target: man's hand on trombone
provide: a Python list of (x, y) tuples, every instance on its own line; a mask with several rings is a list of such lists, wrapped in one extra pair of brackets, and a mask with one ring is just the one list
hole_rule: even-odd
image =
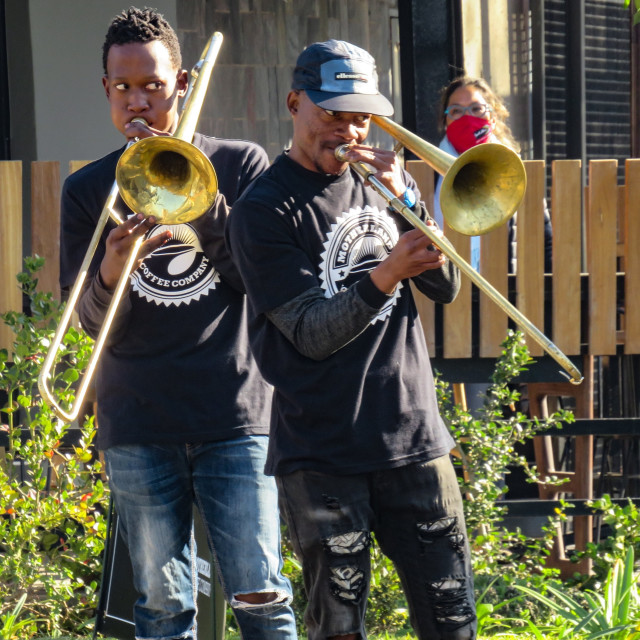
[[(371, 273), (371, 279), (378, 289), (388, 294), (392, 293), (401, 280), (419, 275), (425, 271), (440, 268), (446, 263), (446, 257), (432, 242), (432, 240), (419, 229), (411, 229), (400, 236), (399, 241), (386, 259), (379, 264)], [(352, 163), (363, 163), (371, 170), (372, 176), (397, 198), (404, 196), (406, 188), (400, 163), (395, 152), (362, 145), (351, 145), (345, 155), (345, 159)], [(426, 222), (438, 237), (444, 236), (431, 219)]]
[[(371, 273), (371, 279), (378, 289), (384, 293), (391, 294), (399, 282), (404, 279), (416, 276), (427, 270), (439, 269), (446, 263), (446, 258), (427, 236), (418, 229), (413, 229), (401, 235), (398, 242), (386, 259), (381, 262)], [(436, 228), (435, 223), (430, 220), (426, 223), (433, 227), (434, 233), (442, 237), (442, 232)]]
[(370, 169), (373, 176), (397, 197), (401, 197), (404, 193), (406, 188), (404, 183), (401, 163), (395, 152), (391, 150), (386, 150), (359, 144), (350, 144), (348, 150), (344, 157), (350, 162), (362, 162)]
[[(100, 266), (100, 278), (104, 287), (109, 290), (115, 289), (136, 240), (154, 226), (156, 222), (153, 216), (146, 218), (141, 214), (136, 214), (123, 223), (114, 228), (109, 234), (106, 241), (106, 251)], [(136, 266), (137, 267), (142, 259), (167, 242), (172, 236), (171, 230), (166, 230), (144, 241), (138, 253), (139, 260)]]

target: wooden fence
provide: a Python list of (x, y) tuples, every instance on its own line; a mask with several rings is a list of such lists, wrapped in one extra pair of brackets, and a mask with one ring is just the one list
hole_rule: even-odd
[[(640, 305), (631, 304), (640, 279), (640, 160), (626, 160), (625, 185), (617, 185), (617, 162), (613, 160), (594, 160), (589, 163), (587, 185), (582, 185), (580, 161), (570, 160), (553, 162), (550, 206), (553, 226), (553, 273), (545, 277), (543, 254), (543, 202), (545, 191), (545, 167), (542, 161), (525, 161), (528, 183), (524, 200), (518, 211), (518, 263), (516, 276), (507, 274), (507, 225), (481, 237), (482, 255), (481, 274), (504, 296), (512, 300), (517, 308), (542, 331), (568, 356), (615, 354), (619, 344), (625, 354), (640, 354)], [(438, 313), (431, 302), (419, 295), (418, 302), (431, 354), (439, 353), (444, 359), (491, 358), (499, 355), (501, 342), (506, 334), (509, 319), (496, 304), (482, 294), (475, 305), (471, 282), (463, 277), (462, 289), (457, 299)], [(58, 293), (60, 167), (58, 162), (33, 162), (31, 166), (31, 253), (46, 257), (46, 267), (40, 279), (41, 289)], [(14, 277), (22, 268), (22, 202), (22, 163), (18, 161), (0, 162), (0, 212), (4, 230), (0, 237), (0, 312), (21, 308), (22, 299)], [(407, 166), (417, 180), (428, 206), (433, 200), (433, 171), (421, 161), (410, 161)], [(447, 234), (463, 258), (469, 259), (469, 239), (447, 228)], [(7, 347), (12, 339), (5, 326), (0, 326), (0, 347)], [(542, 355), (541, 347), (531, 343), (532, 355)], [(72, 172), (85, 162), (71, 162)]]
[[(544, 275), (544, 224), (545, 166), (542, 161), (526, 161), (527, 190), (517, 215), (517, 273), (511, 277), (507, 273), (507, 225), (481, 237), (481, 274), (567, 355), (612, 355), (621, 350), (625, 354), (640, 354), (640, 305), (633, 304), (633, 290), (637, 291), (640, 278), (640, 253), (637, 249), (640, 238), (640, 160), (632, 159), (625, 162), (625, 184), (618, 186), (616, 160), (594, 160), (589, 163), (587, 184), (583, 186), (580, 160), (562, 160), (553, 162), (550, 206), (553, 229), (553, 274)], [(500, 353), (500, 343), (506, 335), (508, 319), (504, 312), (484, 295), (480, 295), (476, 309), (472, 303), (472, 284), (464, 278), (461, 292), (453, 303), (444, 307), (440, 340), (436, 345), (435, 305), (421, 296), (418, 301), (430, 352), (441, 351), (443, 358), (497, 357)], [(409, 169), (417, 180), (427, 203), (433, 196), (433, 171), (420, 161), (409, 162)], [(469, 260), (469, 239), (447, 228), (446, 233), (462, 257)], [(530, 341), (531, 355), (543, 355), (542, 347)], [(477, 324), (477, 345), (472, 344), (472, 324)]]

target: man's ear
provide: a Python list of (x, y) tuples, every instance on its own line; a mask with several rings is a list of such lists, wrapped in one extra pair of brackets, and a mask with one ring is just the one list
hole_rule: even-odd
[(293, 90), (288, 93), (286, 104), (287, 102), (287, 107), (290, 113), (293, 115), (297, 114), (299, 105), (300, 97), (300, 91)]
[(187, 70), (183, 69), (178, 72), (177, 79), (177, 93), (180, 98), (185, 96), (187, 91), (189, 74), (188, 74)]
[(109, 99), (110, 95), (110, 90), (109, 86), (108, 77), (105, 75), (102, 76), (102, 80), (103, 88), (104, 88), (107, 99)]

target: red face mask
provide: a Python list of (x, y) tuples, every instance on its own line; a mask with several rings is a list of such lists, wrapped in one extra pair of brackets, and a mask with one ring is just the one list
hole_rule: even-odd
[(494, 129), (494, 123), (489, 120), (465, 114), (458, 119), (451, 122), (447, 127), (446, 134), (449, 140), (458, 153), (462, 153), (472, 147), (488, 141)]

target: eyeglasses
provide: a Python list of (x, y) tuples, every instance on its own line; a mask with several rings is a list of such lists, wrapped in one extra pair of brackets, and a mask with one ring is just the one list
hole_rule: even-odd
[(476, 117), (484, 118), (488, 118), (488, 116), (491, 112), (491, 108), (485, 103), (474, 102), (470, 105), (465, 107), (461, 105), (455, 104), (450, 105), (444, 112), (444, 114), (453, 120), (457, 120), (466, 113)]
[(332, 110), (321, 108), (330, 118), (336, 119), (343, 119), (345, 118), (354, 120), (358, 124), (365, 124), (370, 118), (370, 114), (355, 114), (351, 112), (334, 111)]

